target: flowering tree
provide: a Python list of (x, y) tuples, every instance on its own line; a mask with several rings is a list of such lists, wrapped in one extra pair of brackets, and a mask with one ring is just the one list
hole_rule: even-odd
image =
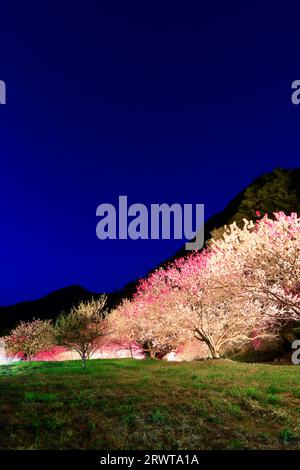
[(214, 244), (213, 250), (226, 258), (233, 252), (235, 265), (239, 264), (242, 271), (242, 280), (240, 284), (244, 292), (253, 299), (259, 299), (264, 303), (276, 307), (278, 320), (287, 321), (293, 320), (299, 322), (300, 318), (300, 218), (293, 212), (290, 216), (280, 212), (274, 214), (275, 219), (270, 219), (267, 214), (255, 223), (246, 221), (242, 229), (233, 224), (225, 231), (223, 239), (217, 240)]
[(174, 304), (182, 316), (182, 323), (188, 326), (193, 333), (195, 338), (205, 343), (209, 349), (212, 357), (217, 358), (224, 352), (229, 349), (241, 347), (257, 338), (273, 337), (277, 335), (277, 323), (273, 321), (277, 314), (276, 308), (246, 295), (241, 288), (241, 267), (236, 261), (234, 252), (229, 252), (227, 258), (219, 251), (206, 250), (201, 253), (195, 253), (184, 259), (177, 261), (169, 271), (172, 276)]
[(194, 337), (207, 345), (212, 357), (219, 358), (221, 353), (231, 348), (238, 348), (258, 338), (272, 337), (277, 335), (277, 323), (273, 321), (277, 314), (276, 307), (269, 305), (265, 305), (259, 300), (254, 300), (240, 289), (240, 270), (236, 269), (235, 263), (230, 264), (229, 255), (226, 263), (221, 253), (209, 250), (201, 253), (196, 253), (176, 261), (165, 269), (158, 270), (147, 279), (141, 282), (137, 292), (132, 301), (126, 301), (115, 312), (111, 318), (114, 322), (114, 329), (117, 336), (124, 338), (129, 342), (137, 341), (145, 351), (153, 358), (158, 354), (163, 355), (175, 349), (183, 342)]
[(164, 274), (163, 270), (159, 270), (147, 279), (140, 282), (137, 292), (132, 301), (125, 300), (110, 316), (111, 328), (114, 332), (114, 337), (120, 339), (122, 344), (127, 344), (131, 347), (137, 342), (142, 350), (152, 358), (161, 357), (176, 349), (179, 344), (186, 339), (188, 330), (183, 325), (178, 311), (173, 307), (170, 287), (164, 285)]
[(53, 327), (50, 320), (40, 320), (38, 319), (31, 322), (21, 322), (16, 328), (11, 331), (10, 335), (4, 337), (5, 348), (8, 354), (15, 355), (20, 354), (24, 355), (31, 363), (32, 358), (38, 353), (48, 348), (53, 345), (54, 341)]
[(181, 263), (179, 279), (179, 302), (182, 310), (187, 312), (197, 338), (206, 342), (213, 356), (218, 357), (221, 348), (244, 345), (246, 342), (264, 338), (277, 337), (280, 329), (286, 322), (293, 320), (300, 321), (300, 250), (300, 223), (296, 214), (286, 215), (282, 212), (274, 214), (275, 220), (271, 219), (266, 215), (255, 223), (246, 221), (242, 230), (234, 223), (226, 229), (223, 238), (212, 243), (207, 252), (193, 255)]
[(118, 350), (129, 351), (131, 357), (133, 357), (135, 352), (141, 349), (134, 337), (135, 336), (134, 329), (135, 326), (133, 317), (125, 314), (130, 308), (130, 300), (124, 299), (122, 304), (117, 308), (112, 311), (108, 316), (109, 328), (111, 332), (111, 339), (114, 344), (118, 347)]
[(137, 292), (131, 301), (126, 301), (117, 309), (114, 318), (117, 333), (131, 341), (136, 340), (151, 357), (168, 352), (193, 335), (197, 339), (206, 343), (212, 356), (216, 358), (228, 349), (244, 347), (249, 341), (257, 343), (264, 338), (276, 338), (282, 325), (291, 320), (300, 322), (300, 220), (296, 214), (286, 215), (282, 212), (274, 214), (275, 220), (271, 219), (266, 215), (255, 223), (246, 221), (241, 229), (234, 223), (225, 228), (222, 238), (212, 241), (206, 250), (175, 261), (164, 269), (159, 269), (139, 284)]
[[(242, 230), (234, 223), (226, 229), (222, 239), (212, 242), (208, 248), (200, 253), (195, 253), (176, 261), (165, 269), (158, 270), (141, 284), (130, 308), (139, 311), (142, 303), (143, 316), (135, 315), (140, 320), (149, 318), (148, 328), (153, 318), (161, 317), (160, 323), (165, 323), (165, 328), (173, 319), (173, 325), (182, 330), (182, 340), (189, 329), (197, 339), (206, 343), (213, 357), (219, 357), (221, 353), (229, 349), (243, 347), (248, 342), (260, 339), (277, 337), (280, 327), (290, 319), (300, 321), (300, 247), (299, 242), (300, 226), (299, 219), (296, 214), (287, 215), (276, 212), (274, 221), (266, 215), (255, 223), (246, 221)], [(145, 331), (145, 327), (137, 322), (131, 328), (131, 332), (140, 325), (141, 331)], [(163, 327), (158, 333), (152, 331), (158, 337), (164, 331)]]
[(72, 351), (76, 351), (80, 355), (84, 369), (86, 366), (86, 361), (91, 358), (93, 354), (100, 346), (103, 338), (109, 334), (107, 318), (107, 313), (105, 309), (106, 301), (106, 297), (104, 295), (99, 299), (86, 302), (81, 302), (77, 307), (73, 307), (68, 314), (63, 313), (57, 320), (55, 326), (55, 335), (57, 344), (66, 348)]

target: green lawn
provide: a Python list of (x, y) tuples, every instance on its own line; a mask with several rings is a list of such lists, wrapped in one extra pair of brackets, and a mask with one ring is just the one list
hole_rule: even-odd
[(253, 364), (238, 363), (225, 360), (183, 363), (169, 363), (160, 361), (124, 359), (120, 360), (91, 360), (84, 372), (79, 361), (71, 361), (58, 363), (28, 363), (0, 366), (0, 449), (200, 449), (289, 449), (300, 448), (300, 370), (297, 366)]

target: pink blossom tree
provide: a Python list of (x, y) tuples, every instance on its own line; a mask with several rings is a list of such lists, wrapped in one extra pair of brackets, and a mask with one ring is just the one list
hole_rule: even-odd
[(41, 320), (37, 319), (30, 322), (22, 322), (14, 329), (11, 332), (8, 336), (4, 337), (5, 348), (7, 353), (13, 355), (19, 355), (21, 354), (27, 358), (31, 362), (33, 357), (38, 353), (50, 347), (54, 344), (54, 333), (52, 324), (50, 320)]
[(176, 308), (182, 315), (182, 324), (188, 325), (195, 338), (205, 343), (209, 349), (212, 357), (217, 358), (226, 350), (239, 348), (256, 338), (273, 337), (277, 335), (277, 325), (274, 321), (278, 312), (274, 306), (263, 304), (260, 300), (249, 297), (241, 288), (241, 268), (232, 258), (236, 256), (232, 251), (225, 259), (222, 253), (210, 250), (193, 254), (186, 258), (175, 263), (177, 269), (171, 268), (172, 281), (174, 285), (173, 292)]
[(168, 353), (176, 349), (178, 345), (186, 339), (189, 330), (181, 323), (181, 315), (172, 303), (172, 290), (164, 282), (163, 270), (160, 271), (152, 275), (147, 279), (140, 282), (137, 292), (132, 301), (125, 300), (115, 311), (111, 313), (109, 319), (113, 332), (115, 338), (119, 338), (123, 344), (133, 345), (137, 342), (141, 348), (150, 358), (163, 357)]

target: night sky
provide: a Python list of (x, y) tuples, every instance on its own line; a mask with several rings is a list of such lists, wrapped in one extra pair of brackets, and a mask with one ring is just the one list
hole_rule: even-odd
[(0, 257), (1, 269), (0, 306), (35, 298), (62, 287), (77, 283), (96, 292), (112, 291), (139, 277), (178, 250), (184, 242), (171, 240), (121, 240), (99, 241), (96, 236), (96, 207), (102, 203), (117, 203), (118, 195), (128, 195), (129, 203), (204, 203), (206, 218), (223, 208), (233, 197), (256, 177), (276, 167), (290, 168), (299, 166), (300, 106), (291, 104), (291, 82), (300, 78), (300, 10), (296, 2), (228, 2), (221, 1), (161, 2), (44, 1), (12, 1), (0, 5), (0, 77), (7, 85), (7, 104), (0, 107), (1, 210)]

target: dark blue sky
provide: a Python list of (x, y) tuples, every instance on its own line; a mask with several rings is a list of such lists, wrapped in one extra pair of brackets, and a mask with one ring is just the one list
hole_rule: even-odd
[(144, 274), (151, 268), (177, 251), (183, 244), (179, 241), (99, 241), (95, 234), (97, 205), (104, 202), (116, 203), (119, 194), (128, 194), (129, 202), (154, 203), (205, 203), (206, 217), (222, 209), (234, 196), (257, 176), (278, 166), (286, 168), (299, 166), (300, 107), (291, 104), (291, 82), (300, 78), (299, 46), (300, 42), (300, 10), (296, 2), (248, 2), (201, 1), (189, 2), (107, 2), (87, 0), (77, 1), (13, 1), (1, 3), (0, 58), (0, 78), (7, 84), (7, 105), (0, 107), (1, 205), (0, 258), (1, 267), (0, 305), (36, 298), (58, 288), (76, 283), (95, 291), (111, 291)]

